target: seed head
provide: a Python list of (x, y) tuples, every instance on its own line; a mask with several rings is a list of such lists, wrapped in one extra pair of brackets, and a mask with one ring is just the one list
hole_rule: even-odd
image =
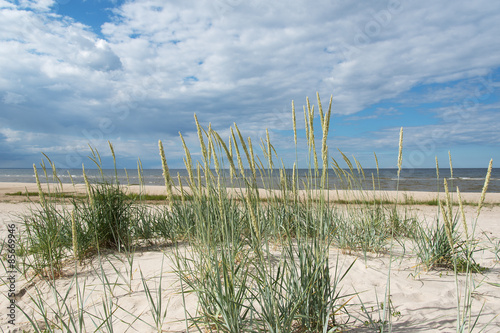
[(34, 163), (33, 165), (34, 172), (35, 174), (36, 182), (39, 194), (39, 198), (42, 205), (45, 205), (46, 203), (45, 198), (41, 185), (37, 171), (36, 165)]
[(480, 211), (484, 202), (486, 193), (487, 191), (490, 180), (492, 168), (492, 164), (493, 160), (491, 159), (489, 163), (487, 174), (485, 178), (485, 180), (482, 191), (479, 203), (478, 204), (477, 212), (477, 216), (479, 216)]
[(402, 126), (400, 130), (399, 145), (398, 163), (398, 178), (400, 173), (402, 165), (402, 158), (403, 140), (403, 128)]
[(162, 163), (163, 175), (167, 192), (167, 199), (170, 203), (173, 199), (173, 194), (172, 189), (171, 178), (164, 151), (163, 146), (161, 140), (159, 140), (158, 144)]

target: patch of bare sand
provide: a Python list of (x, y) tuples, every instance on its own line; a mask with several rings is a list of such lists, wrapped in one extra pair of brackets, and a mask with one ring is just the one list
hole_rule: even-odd
[[(444, 193), (412, 191), (350, 191), (341, 190), (337, 191), (332, 190), (325, 192), (326, 199), (332, 201), (341, 200), (345, 201), (360, 200), (368, 201), (373, 199), (390, 201), (402, 203), (414, 202), (416, 204), (436, 200), (437, 198), (444, 199)], [(39, 192), (36, 183), (16, 183), (0, 182), (0, 202), (24, 202), (28, 201), (26, 196), (12, 195), (7, 195), (19, 192)], [(166, 191), (165, 186), (151, 185), (143, 187), (136, 185), (123, 186), (124, 190), (134, 193), (145, 193), (153, 195), (165, 195)], [(86, 190), (85, 185), (81, 184), (64, 184), (62, 192), (85, 194)], [(480, 193), (461, 193), (462, 200), (467, 203), (471, 204), (479, 202)], [(494, 204), (500, 204), (500, 193), (487, 193), (485, 199), (485, 203)], [(262, 198), (269, 196), (280, 196), (281, 192), (277, 190), (268, 191), (260, 188), (259, 193)], [(236, 197), (247, 191), (245, 189), (233, 188), (228, 188), (229, 194)], [(317, 196), (319, 192), (314, 192), (299, 191), (299, 197), (306, 198), (310, 195)], [(50, 191), (61, 191), (57, 184), (50, 184)], [(47, 191), (47, 184), (42, 184), (43, 191)], [(36, 201), (37, 197), (31, 197), (32, 200)], [(175, 191), (179, 193), (178, 187)], [(185, 189), (189, 194), (189, 189)]]
[[(101, 271), (113, 283), (107, 293), (111, 292), (114, 309), (114, 330), (121, 332), (152, 332), (153, 321), (141, 278), (141, 271), (151, 289), (162, 279), (161, 295), (167, 310), (167, 317), (162, 329), (166, 332), (185, 332), (185, 309), (192, 316), (196, 316), (196, 297), (192, 294), (182, 297), (172, 258), (173, 248), (166, 247), (159, 251), (135, 253), (132, 266), (124, 255), (111, 255), (78, 268), (78, 281), (84, 308), (87, 314), (87, 328), (93, 328), (91, 313), (103, 319), (104, 290)], [(393, 332), (455, 332), (456, 308), (456, 293), (455, 278), (450, 271), (426, 271), (417, 266), (417, 259), (408, 248), (406, 255), (394, 258), (390, 273), (390, 291), (393, 309)], [(347, 302), (347, 308), (353, 316), (365, 321), (360, 301), (371, 314), (373, 320), (378, 320), (387, 285), (390, 258), (386, 255), (368, 255), (366, 259), (361, 256), (349, 255), (332, 248), (330, 252), (331, 273), (337, 260), (344, 270), (354, 261), (354, 265), (342, 283), (342, 293), (346, 295), (356, 291), (360, 295)], [(500, 288), (487, 283), (500, 283), (499, 262), (493, 251), (495, 247), (485, 238), (486, 233), (496, 245), (500, 240), (500, 206), (484, 207), (479, 218), (477, 232), (482, 250), (474, 255), (478, 262), (489, 269), (484, 275), (476, 274), (477, 289), (473, 293), (472, 311), (476, 315), (483, 306), (478, 328), (493, 320), (484, 332), (500, 332)], [(17, 296), (16, 304), (34, 320), (42, 320), (32, 299), (42, 298), (48, 307), (58, 308), (53, 290), (43, 281), (28, 282), (21, 274), (17, 274), (15, 284)], [(5, 240), (7, 233), (7, 224), (15, 223), (18, 228), (22, 227), (20, 216), (28, 213), (33, 204), (0, 202), (0, 237)], [(57, 280), (54, 289), (62, 295), (68, 292), (67, 303), (77, 310), (76, 286), (72, 278), (73, 266), (69, 266), (67, 275)], [(8, 323), (7, 308), (9, 301), (5, 296), (9, 290), (4, 280), (0, 287), (0, 325), (4, 331), (16, 332)], [(407, 211), (425, 222), (433, 223), (438, 209), (432, 206), (407, 206)], [(29, 328), (28, 318), (17, 308), (16, 315), (16, 328)], [(466, 206), (466, 214), (470, 222), (476, 215), (475, 206)], [(352, 332), (374, 331), (367, 326), (357, 323)], [(459, 275), (459, 289), (463, 290), (465, 276)], [(6, 273), (2, 264), (0, 275), (5, 278)], [(6, 253), (3, 247), (2, 259)]]

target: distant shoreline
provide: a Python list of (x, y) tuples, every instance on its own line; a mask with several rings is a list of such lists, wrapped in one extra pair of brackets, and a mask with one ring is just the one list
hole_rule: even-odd
[[(487, 168), (457, 168), (452, 171), (448, 168), (440, 168), (438, 181), (435, 169), (426, 168), (402, 169), (398, 180), (397, 169), (392, 168), (380, 169), (366, 168), (361, 170), (342, 169), (342, 171), (329, 169), (328, 174), (328, 186), (331, 190), (347, 188), (372, 190), (373, 188), (384, 191), (394, 191), (398, 190), (406, 192), (431, 192), (444, 191), (443, 184), (445, 178), (448, 182), (449, 188), (455, 190), (458, 185), (461, 192), (481, 192), (483, 187)], [(98, 182), (104, 178), (110, 181), (115, 181), (117, 175), (119, 183), (137, 185), (141, 183), (147, 186), (163, 186), (164, 181), (161, 169), (143, 169), (140, 178), (136, 170), (116, 169), (102, 169), (102, 175), (99, 169), (86, 169), (87, 178), (92, 182)], [(48, 170), (47, 180), (43, 171), (38, 169), (41, 182), (55, 183), (59, 181), (70, 186), (72, 183), (79, 184), (84, 184), (82, 169), (58, 169), (58, 180), (53, 178), (51, 170)], [(0, 182), (17, 183), (31, 183), (35, 181), (33, 169), (0, 169)], [(264, 175), (257, 174), (256, 182), (257, 188), (278, 189), (282, 181), (280, 170), (276, 169), (271, 172), (264, 171)], [(295, 173), (299, 186), (312, 182), (320, 183), (321, 169), (319, 176), (311, 175), (308, 169), (298, 169)], [(221, 171), (224, 180), (222, 185), (228, 188), (245, 186), (241, 177), (231, 178), (230, 171), (225, 169)], [(500, 168), (493, 168), (488, 189), (490, 193), (500, 193)], [(178, 185), (178, 174), (182, 180), (183, 186), (187, 187), (188, 172), (184, 169), (170, 169), (170, 173), (173, 179), (174, 185)], [(286, 183), (291, 184), (293, 170), (286, 168)], [(250, 170), (245, 170), (248, 179), (252, 179), (253, 175)], [(206, 182), (202, 171), (201, 182)], [(240, 176), (238, 170), (236, 175)]]
[[(418, 191), (379, 191), (367, 190), (363, 191), (355, 190), (330, 190), (324, 193), (328, 199), (333, 202), (338, 201), (371, 201), (374, 199), (392, 202), (408, 203), (414, 201), (416, 205), (434, 200), (438, 198), (442, 199), (446, 198), (444, 192)], [(20, 195), (7, 195), (19, 192), (39, 192), (36, 183), (0, 182), (0, 202), (24, 202), (27, 200), (26, 196)], [(165, 195), (166, 191), (165, 186), (157, 185), (145, 185), (143, 193), (153, 195)], [(81, 184), (63, 184), (63, 192), (85, 194), (86, 190), (85, 185)], [(475, 192), (461, 192), (461, 196), (464, 201), (469, 204), (477, 203), (480, 199), (481, 193)], [(485, 203), (494, 204), (500, 204), (500, 193), (492, 193), (486, 192)], [(271, 191), (263, 189), (259, 189), (261, 198), (268, 197), (269, 193), (279, 195), (280, 191), (275, 190)], [(125, 188), (132, 193), (140, 193), (140, 185), (124, 185)], [(235, 196), (239, 196), (244, 189), (234, 188), (227, 188), (228, 193)], [(308, 193), (302, 190), (298, 192), (301, 197), (305, 197)], [(449, 190), (453, 196), (455, 201), (458, 200), (456, 192)], [(42, 187), (43, 191), (47, 191), (47, 184), (42, 182)], [(37, 198), (29, 197), (35, 201)], [(316, 191), (311, 192), (316, 194)]]

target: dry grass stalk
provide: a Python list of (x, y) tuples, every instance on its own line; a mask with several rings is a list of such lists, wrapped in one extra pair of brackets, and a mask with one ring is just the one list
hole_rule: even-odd
[(131, 184), (130, 185), (130, 180), (128, 172), (126, 168), (124, 168), (125, 173), (127, 181), (127, 185), (130, 186)]
[(297, 198), (297, 194), (296, 177), (296, 165), (295, 161), (293, 165), (292, 180), (292, 189), (293, 197), (296, 198)]
[[(323, 187), (326, 187), (327, 178), (328, 164), (328, 152), (327, 139), (329, 130), (329, 126), (331, 113), (332, 100), (333, 96), (331, 96), (329, 105), (329, 109), (325, 115), (321, 117), (322, 128), (323, 132), (322, 143), (322, 156), (323, 164), (322, 171), (323, 169), (322, 175), (322, 179)], [(320, 106), (319, 94), (317, 93), (318, 102)], [(323, 113), (321, 109), (321, 114)]]
[(201, 166), (198, 162), (197, 164), (197, 177), (198, 187), (197, 185), (199, 196), (201, 197), (203, 193), (201, 178)]
[(256, 170), (255, 158), (253, 148), (252, 142), (250, 137), (247, 138), (248, 142), (248, 146), (251, 160), (250, 162), (250, 166), (252, 171), (253, 177), (254, 182), (255, 182), (257, 177)]
[[(213, 144), (212, 134), (214, 131), (210, 129), (209, 136), (209, 150), (212, 154), (212, 155), (214, 162), (215, 170), (218, 176), (220, 173), (220, 166), (218, 157), (216, 152), (214, 142)], [(213, 138), (216, 139), (216, 137)]]
[(139, 157), (137, 164), (138, 176), (138, 177), (140, 185), (140, 191), (142, 191), (144, 187), (143, 176), (143, 170), (142, 163)]
[(196, 114), (194, 114), (195, 121), (197, 128), (198, 138), (200, 143), (202, 154), (206, 165), (208, 162), (207, 149), (205, 144), (204, 142), (202, 130), (198, 120)]
[(308, 114), (306, 110), (306, 106), (303, 106), (304, 117), (305, 123), (306, 136), (309, 149), (310, 151), (310, 136), (309, 132), (310, 132), (309, 122), (308, 118), (309, 120)]
[(231, 133), (233, 140), (237, 158), (238, 167), (241, 175), (242, 175), (243, 179), (245, 179), (245, 174), (243, 165), (240, 152), (238, 146), (233, 129), (231, 127)]
[(225, 215), (224, 212), (223, 204), (222, 191), (220, 179), (221, 178), (219, 174), (218, 173), (217, 182), (217, 186), (218, 202), (218, 206), (220, 217), (221, 221)]
[(453, 179), (453, 167), (452, 162), (451, 153), (452, 152), (448, 151), (449, 158), (450, 172), (450, 178)]
[(192, 160), (190, 152), (181, 133), (182, 132), (179, 132), (179, 136), (180, 136), (185, 154), (184, 162), (186, 169), (187, 170), (190, 183), (190, 184), (194, 184), (194, 178), (192, 166)]
[[(347, 174), (346, 173), (339, 165), (337, 161), (333, 158), (332, 159), (333, 169), (339, 179), (343, 180), (343, 179), (347, 178)], [(344, 154), (339, 150), (342, 155)]]
[(377, 156), (375, 152), (374, 151), (374, 156), (376, 164), (377, 176), (378, 184), (378, 188), (380, 191), (380, 180), (379, 165)]
[(448, 217), (449, 221), (452, 221), (452, 204), (451, 197), (449, 192), (448, 185), (446, 178), (444, 180), (444, 186), (446, 197), (446, 202), (448, 210)]
[(250, 153), (238, 127), (237, 126), (235, 122), (234, 124), (235, 128), (237, 132), (239, 138), (244, 151), (247, 158), (248, 163), (253, 175), (254, 179), (256, 178), (256, 173), (253, 155), (253, 150), (251, 155)]
[(38, 174), (37, 169), (35, 164), (33, 164), (33, 167), (35, 175), (37, 187), (38, 188), (39, 198), (42, 205), (45, 205), (46, 201), (45, 202), (45, 197), (42, 189)]
[(111, 142), (109, 140), (108, 143), (113, 159), (115, 160), (116, 158), (113, 146)]
[(282, 187), (285, 191), (285, 194), (287, 191), (287, 184), (285, 175), (284, 170), (284, 168), (280, 168), (279, 173), (280, 171), (280, 183)]
[(250, 192), (247, 192), (249, 193), (245, 196), (246, 206), (247, 204), (247, 209), (250, 215), (250, 218), (252, 226), (254, 230), (254, 232), (258, 240), (260, 240), (260, 229), (258, 226), (258, 222), (253, 208), (250, 199)]
[(185, 203), (185, 198), (183, 186), (181, 177), (179, 172), (177, 172), (177, 178), (178, 180), (180, 193), (182, 205), (183, 204)]
[(328, 155), (327, 150), (328, 152), (328, 146), (325, 144), (323, 147), (323, 151), (322, 153), (323, 157), (322, 176), (322, 184), (323, 188), (327, 189), (328, 171)]
[(357, 168), (358, 174), (362, 174), (363, 179), (365, 179), (365, 174), (363, 169), (361, 165), (357, 159), (356, 159), (354, 155), (353, 154), (353, 158), (355, 162)]
[(325, 115), (322, 120), (322, 124), (323, 136), (322, 146), (323, 148), (326, 144), (326, 142), (329, 130), (330, 121), (331, 115), (331, 111), (333, 96), (331, 96), (327, 113)]
[(229, 143), (228, 141), (229, 149), (228, 147), (217, 132), (213, 131), (212, 133), (216, 138), (218, 142), (222, 147), (226, 154), (228, 161), (230, 165), (230, 176), (231, 180), (233, 179), (235, 172), (235, 168), (233, 160), (232, 148), (232, 144), (231, 137), (229, 137)]
[(310, 132), (309, 130), (310, 138), (310, 142), (312, 149), (313, 153), (314, 161), (315, 172), (318, 172), (318, 161), (316, 149), (315, 145), (314, 126), (313, 122), (314, 120), (314, 104), (310, 110), (309, 114)]
[(439, 165), (437, 156), (435, 158), (436, 170), (436, 174), (438, 181), (440, 176), (439, 173)]
[(344, 160), (348, 166), (351, 173), (353, 172), (353, 166), (351, 162), (347, 156), (339, 149), (338, 150), (341, 154)]
[(460, 209), (461, 213), (462, 219), (465, 235), (467, 240), (469, 239), (468, 228), (466, 221), (466, 217), (464, 211), (463, 204), (459, 188), (457, 187), (457, 192), (459, 204)]
[(402, 159), (403, 139), (403, 128), (402, 126), (400, 130), (399, 145), (398, 162), (398, 179), (399, 177), (402, 165)]
[(489, 163), (489, 164), (486, 177), (485, 176), (485, 181), (483, 187), (479, 203), (478, 204), (477, 213), (477, 217), (479, 216), (480, 212), (481, 209), (484, 203), (485, 197), (490, 180), (491, 175), (492, 167), (493, 160), (491, 159)]
[(74, 214), (74, 211), (71, 212), (72, 231), (72, 243), (74, 259), (77, 260), (78, 256), (78, 242), (77, 237), (76, 222)]
[(324, 113), (322, 107), (322, 106), (318, 91), (317, 93), (316, 91), (316, 95), (318, 104), (318, 109), (320, 117), (321, 126), (325, 125), (324, 124)]
[[(42, 152), (42, 154), (48, 161), (51, 167), (53, 176), (53, 179), (57, 180), (59, 184), (62, 193), (63, 189), (63, 184), (57, 174), (57, 170), (55, 166), (55, 165), (46, 154)], [(44, 169), (44, 171), (47, 178), (47, 174)], [(44, 164), (43, 167), (45, 167)]]
[(325, 122), (329, 128), (330, 121), (331, 115), (331, 114), (333, 99), (333, 95), (330, 96), (329, 107), (326, 115)]
[(75, 183), (71, 174), (69, 170), (67, 170), (68, 176), (73, 186), (75, 186)]
[[(204, 129), (202, 129), (205, 133), (208, 139), (207, 146), (207, 162), (205, 165), (206, 168), (208, 167), (209, 168), (211, 163), (212, 153), (213, 144), (211, 144), (212, 138), (210, 135), (207, 135), (212, 131), (211, 124), (210, 122), (208, 127), (208, 134), (207, 132), (206, 133)], [(208, 171), (206, 171), (207, 173), (208, 176)], [(206, 169), (206, 170), (210, 170), (208, 169)]]
[(86, 186), (87, 194), (88, 195), (90, 204), (93, 204), (93, 200), (90, 183), (86, 174), (84, 164), (82, 164), (82, 170), (84, 181)]
[(112, 156), (114, 165), (115, 175), (115, 180), (117, 184), (119, 183), (118, 178), (117, 170), (116, 165), (116, 157), (112, 143), (109, 140), (108, 143)]
[(274, 169), (273, 168), (272, 153), (270, 138), (269, 132), (267, 128), (266, 129), (266, 135), (267, 151), (269, 166), (270, 170)]
[(229, 136), (228, 143), (229, 149), (228, 156), (228, 160), (229, 160), (232, 167), (230, 169), (230, 177), (231, 181), (233, 180), (236, 174), (236, 171), (234, 165), (233, 156), (232, 139), (230, 134)]
[(160, 139), (158, 142), (161, 160), (162, 161), (162, 165), (163, 175), (167, 192), (167, 200), (168, 202), (172, 202), (173, 198), (172, 185), (171, 178), (164, 151), (162, 143)]
[(213, 175), (210, 169), (212, 157), (212, 147), (213, 149), (212, 137), (208, 134), (212, 131), (211, 127), (211, 123), (209, 123), (208, 128), (208, 132), (206, 131), (202, 128), (203, 133), (204, 132), (207, 137), (207, 145), (206, 143), (207, 151), (207, 155), (204, 164), (204, 171), (206, 187), (210, 187), (212, 183)]
[(310, 114), (311, 110), (309, 99), (310, 98), (306, 97), (306, 103), (308, 115)]
[(441, 201), (438, 201), (440, 209), (441, 210), (444, 222), (445, 229), (448, 241), (451, 249), (454, 251), (454, 243), (452, 235), (452, 229), (451, 222), (448, 218), (449, 215), (448, 214), (442, 204)]

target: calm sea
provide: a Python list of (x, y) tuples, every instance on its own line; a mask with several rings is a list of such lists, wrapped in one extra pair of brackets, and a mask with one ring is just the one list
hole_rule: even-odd
[[(446, 178), (451, 190), (458, 186), (461, 192), (481, 192), (486, 174), (486, 168), (461, 168), (453, 169), (453, 177), (451, 177), (449, 169), (440, 169), (439, 174), (441, 179), (437, 180), (436, 169), (403, 169), (400, 174), (399, 185), (399, 190), (408, 191), (437, 191), (443, 191), (443, 179)], [(375, 187), (384, 190), (396, 190), (398, 184), (397, 169), (380, 169), (377, 176), (377, 169), (364, 169), (364, 175), (355, 171), (356, 179), (351, 182), (351, 188), (373, 189), (373, 178), (375, 183)], [(0, 169), (0, 182), (35, 182), (35, 177), (32, 169)], [(84, 183), (81, 169), (59, 169), (58, 176), (63, 183)], [(162, 170), (156, 169), (143, 169), (143, 185), (164, 185)], [(121, 184), (139, 184), (140, 182), (137, 170), (118, 170), (118, 177)], [(493, 168), (488, 191), (494, 193), (500, 193), (500, 168)], [(341, 189), (347, 186), (346, 182), (339, 179), (333, 170), (329, 170), (329, 185), (332, 189), (336, 188)], [(265, 177), (266, 187), (275, 187), (279, 182), (279, 170), (274, 170), (271, 177)], [(99, 170), (86, 170), (87, 175), (91, 181), (97, 182), (102, 180)], [(171, 173), (177, 183), (176, 176), (178, 172), (183, 180), (187, 178), (187, 171), (183, 169), (170, 169)], [(309, 172), (305, 169), (299, 169), (300, 183), (307, 182)], [(115, 170), (104, 170), (104, 176), (108, 179), (112, 179), (115, 175)], [(46, 181), (45, 175), (39, 170), (39, 174), (42, 181)], [(50, 172), (47, 177), (49, 182), (55, 182)], [(291, 179), (292, 171), (287, 169), (287, 174)], [(258, 186), (263, 187), (262, 179), (259, 179)], [(237, 182), (231, 186), (240, 186)]]

